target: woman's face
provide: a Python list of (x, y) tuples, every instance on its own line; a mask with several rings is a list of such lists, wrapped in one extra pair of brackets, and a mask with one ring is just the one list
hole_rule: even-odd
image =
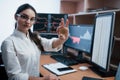
[(17, 29), (25, 33), (27, 33), (27, 32), (35, 22), (35, 12), (31, 9), (27, 9), (21, 12), (15, 16), (17, 23)]

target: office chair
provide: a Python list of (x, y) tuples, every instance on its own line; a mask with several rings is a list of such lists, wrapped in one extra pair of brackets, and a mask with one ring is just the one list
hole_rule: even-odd
[(8, 77), (6, 72), (5, 69), (2, 59), (2, 56), (0, 52), (0, 80), (8, 80)]

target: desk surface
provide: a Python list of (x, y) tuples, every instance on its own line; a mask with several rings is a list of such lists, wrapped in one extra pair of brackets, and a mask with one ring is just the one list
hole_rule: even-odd
[[(82, 80), (83, 75), (84, 76), (88, 76), (91, 77), (102, 78), (100, 76), (96, 74), (92, 71), (89, 69), (85, 71), (81, 71), (77, 68), (79, 68), (79, 66), (83, 65), (87, 66), (91, 66), (85, 63), (84, 64), (80, 64), (71, 66), (73, 68), (77, 69), (78, 71), (71, 73), (60, 76), (57, 76), (62, 80)], [(53, 63), (57, 61), (51, 58), (50, 59), (50, 55), (43, 55), (42, 53), (40, 60), (40, 65), (41, 63), (40, 68), (40, 70), (41, 74), (45, 75), (50, 73), (52, 73), (48, 71), (48, 70), (41, 66), (41, 65), (51, 63)], [(114, 80), (114, 77), (108, 77), (106, 78), (104, 79), (106, 80)]]

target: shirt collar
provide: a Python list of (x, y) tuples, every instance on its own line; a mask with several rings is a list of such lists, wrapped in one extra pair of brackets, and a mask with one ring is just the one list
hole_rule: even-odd
[(13, 34), (18, 37), (23, 38), (29, 38), (29, 33), (28, 31), (27, 35), (24, 33), (16, 29), (15, 29)]

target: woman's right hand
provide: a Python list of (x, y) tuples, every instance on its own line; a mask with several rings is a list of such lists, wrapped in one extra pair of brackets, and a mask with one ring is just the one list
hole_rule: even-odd
[(60, 80), (57, 76), (53, 74), (48, 74), (50, 75), (46, 75), (43, 77), (37, 77), (29, 76), (29, 79), (27, 80)]
[(49, 74), (49, 75), (44, 76), (44, 80), (60, 80), (57, 76), (53, 74)]

